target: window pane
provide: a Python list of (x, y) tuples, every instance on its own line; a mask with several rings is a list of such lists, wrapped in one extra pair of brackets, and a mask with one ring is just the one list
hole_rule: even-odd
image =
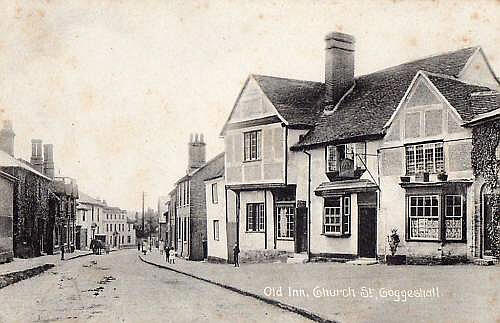
[(408, 175), (410, 175), (415, 173), (415, 150), (414, 146), (407, 146), (406, 149), (406, 171)]

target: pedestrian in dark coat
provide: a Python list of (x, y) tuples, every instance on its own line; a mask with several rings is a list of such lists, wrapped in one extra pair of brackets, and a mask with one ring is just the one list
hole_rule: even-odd
[(239, 263), (239, 255), (240, 251), (239, 247), (237, 243), (235, 243), (235, 245), (233, 249), (234, 259), (234, 263), (235, 267), (239, 267), (240, 266)]

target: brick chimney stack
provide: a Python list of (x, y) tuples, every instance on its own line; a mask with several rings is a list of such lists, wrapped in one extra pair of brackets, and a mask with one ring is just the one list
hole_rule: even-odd
[(13, 157), (14, 157), (14, 141), (15, 133), (14, 133), (11, 120), (4, 120), (3, 123), (3, 127), (1, 131), (0, 132), (0, 150), (1, 150), (7, 153)]
[(204, 137), (203, 134), (194, 134), (196, 135), (190, 134), (190, 140), (188, 146), (188, 172), (194, 171), (202, 166), (206, 163), (206, 145), (204, 141)]
[(339, 101), (346, 92), (351, 88), (354, 83), (354, 59), (355, 47), (354, 49), (355, 39), (352, 35), (336, 32), (331, 32), (325, 38), (326, 45), (325, 56), (325, 76), (326, 98), (326, 103), (329, 107), (326, 109), (332, 109)]
[(38, 139), (33, 139), (31, 140), (32, 146), (32, 153), (31, 157), (30, 162), (33, 166), (33, 168), (37, 170), (38, 172), (43, 173), (43, 167), (42, 146), (42, 140)]
[(47, 144), (43, 145), (44, 150), (43, 153), (44, 154), (43, 161), (43, 174), (50, 178), (54, 179), (54, 172), (53, 151), (53, 145), (51, 144)]

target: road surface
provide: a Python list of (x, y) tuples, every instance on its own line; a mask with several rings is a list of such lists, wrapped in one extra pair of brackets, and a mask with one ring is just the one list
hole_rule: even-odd
[(123, 250), (106, 255), (82, 257), (67, 262), (41, 275), (9, 286), (0, 290), (0, 322), (4, 323), (19, 322), (277, 322), (306, 322), (306, 318), (262, 302), (189, 277), (143, 263), (138, 259), (136, 250)]

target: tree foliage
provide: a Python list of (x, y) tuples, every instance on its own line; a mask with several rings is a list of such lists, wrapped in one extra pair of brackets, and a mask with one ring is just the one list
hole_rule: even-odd
[(492, 192), (491, 196), (488, 200), (492, 211), (492, 220), (487, 229), (489, 235), (492, 243), (492, 251), (494, 256), (500, 256), (500, 208), (499, 177), (500, 161), (497, 157), (496, 154), (500, 141), (500, 122), (495, 120), (477, 126), (473, 128), (472, 168), (475, 176), (481, 176), (484, 178), (486, 187)]

